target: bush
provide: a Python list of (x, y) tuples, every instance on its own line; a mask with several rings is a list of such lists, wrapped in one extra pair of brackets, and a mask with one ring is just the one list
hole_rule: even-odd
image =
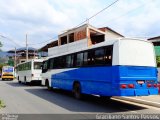
[(0, 100), (0, 109), (6, 107), (6, 106), (3, 101)]

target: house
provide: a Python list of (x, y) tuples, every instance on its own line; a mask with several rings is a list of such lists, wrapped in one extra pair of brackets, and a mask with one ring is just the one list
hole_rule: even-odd
[[(124, 36), (115, 31), (108, 27), (98, 28), (96, 28), (88, 24), (84, 24), (84, 25), (74, 28), (67, 30), (62, 33), (58, 35), (58, 40), (52, 42), (48, 44), (41, 48), (40, 47), (40, 51), (48, 52), (48, 56), (53, 56), (51, 55), (59, 54), (65, 52), (67, 52), (69, 49), (72, 50), (85, 47), (89, 47), (93, 45), (98, 43), (103, 42), (110, 39), (124, 37)], [(65, 45), (66, 44), (68, 45)], [(60, 49), (57, 49), (58, 48)]]

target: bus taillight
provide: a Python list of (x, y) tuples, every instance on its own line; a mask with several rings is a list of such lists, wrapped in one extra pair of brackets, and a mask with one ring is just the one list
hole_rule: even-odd
[(128, 88), (134, 88), (134, 84), (128, 84)]
[(153, 84), (154, 87), (157, 87), (157, 84)]
[(128, 86), (125, 84), (121, 84), (121, 88), (124, 89)]
[(147, 84), (147, 87), (151, 87), (152, 85), (151, 84)]

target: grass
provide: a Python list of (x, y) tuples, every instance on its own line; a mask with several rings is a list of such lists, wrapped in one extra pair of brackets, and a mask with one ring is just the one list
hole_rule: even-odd
[(0, 100), (0, 109), (6, 107), (6, 106), (2, 100)]

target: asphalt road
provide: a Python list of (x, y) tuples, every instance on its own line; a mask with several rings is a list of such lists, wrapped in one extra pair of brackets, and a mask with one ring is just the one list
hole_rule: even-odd
[(0, 79), (0, 99), (3, 100), (6, 105), (6, 107), (2, 109), (0, 109), (0, 113), (24, 114), (81, 114), (79, 115), (88, 114), (110, 113), (119, 114), (128, 114), (155, 113), (160, 113), (160, 109), (158, 108), (138, 104), (129, 102), (121, 101), (116, 100), (112, 99), (108, 101), (103, 101), (98, 97), (92, 96), (88, 96), (83, 100), (76, 100), (72, 95), (70, 92), (68, 92), (60, 90), (48, 91), (45, 87), (39, 86), (30, 86), (22, 84), (19, 84), (16, 80), (12, 81), (1, 81)]

